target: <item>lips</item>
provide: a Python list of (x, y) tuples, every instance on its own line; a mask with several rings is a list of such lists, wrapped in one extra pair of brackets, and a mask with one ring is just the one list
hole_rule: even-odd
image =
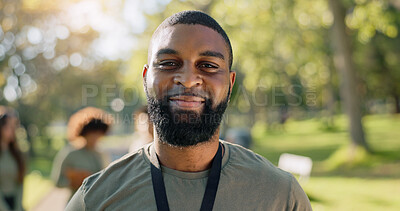
[(188, 109), (193, 108), (197, 108), (201, 106), (202, 106), (205, 101), (205, 99), (200, 97), (195, 96), (177, 95), (178, 96), (170, 97), (169, 99), (172, 104), (179, 107)]

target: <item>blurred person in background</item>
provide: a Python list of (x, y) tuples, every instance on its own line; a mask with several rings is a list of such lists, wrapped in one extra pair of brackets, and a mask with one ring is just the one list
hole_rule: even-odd
[(100, 109), (92, 107), (88, 107), (80, 110), (71, 116), (68, 125), (68, 139), (71, 143), (75, 143), (70, 146), (70, 151), (66, 150), (65, 156), (59, 155), (66, 158), (62, 159), (59, 158), (53, 166), (61, 166), (58, 173), (56, 172), (53, 173), (56, 184), (59, 187), (69, 187), (74, 193), (78, 188), (86, 177), (103, 169), (107, 164), (105, 156), (96, 149), (98, 141), (108, 132), (113, 120), (109, 114)]
[(132, 138), (132, 142), (129, 148), (129, 152), (133, 152), (138, 150), (139, 149), (143, 146), (153, 141), (153, 125), (151, 121), (150, 120), (147, 110), (147, 106), (144, 106), (139, 109), (133, 114), (134, 122), (134, 133)]
[(147, 111), (147, 107), (143, 106), (135, 110), (132, 114), (132, 119), (134, 122), (133, 133), (125, 138), (124, 137), (124, 141), (117, 145), (110, 146), (104, 147), (106, 146), (99, 146), (110, 156), (111, 161), (115, 161), (130, 152), (135, 152), (143, 146), (153, 141), (153, 126), (149, 118)]
[(227, 130), (225, 140), (228, 142), (232, 143), (237, 144), (248, 149), (250, 149), (250, 147), (252, 143), (252, 138), (251, 134), (249, 130), (244, 128), (231, 128)]
[(15, 131), (19, 123), (17, 113), (11, 109), (1, 106), (0, 107), (0, 210), (3, 211), (14, 210), (18, 211), (23, 210), (22, 205), (23, 181), (26, 169), (22, 153), (19, 149), (17, 144)]
[(66, 140), (66, 142), (63, 148), (59, 150), (55, 157), (54, 157), (51, 174), (51, 179), (53, 180), (57, 187), (68, 187), (69, 182), (66, 177), (61, 177), (61, 165), (62, 163), (70, 152), (74, 150), (80, 149), (86, 145), (85, 140), (81, 138), (79, 138), (74, 141), (72, 141)]

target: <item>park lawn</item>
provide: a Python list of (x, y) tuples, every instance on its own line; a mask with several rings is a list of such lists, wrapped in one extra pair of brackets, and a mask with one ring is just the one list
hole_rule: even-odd
[(307, 183), (302, 185), (311, 199), (314, 210), (400, 210), (400, 115), (373, 115), (364, 117), (363, 121), (367, 139), (375, 154), (363, 156), (362, 161), (357, 164), (334, 169), (326, 168), (341, 155), (346, 155), (349, 144), (349, 136), (347, 132), (347, 120), (344, 115), (336, 117), (334, 129), (326, 129), (318, 119), (312, 119), (300, 121), (288, 121), (283, 130), (269, 131), (263, 123), (256, 124), (252, 131), (254, 138), (253, 150), (267, 158), (276, 165), (282, 153), (291, 153), (310, 157), (313, 161), (313, 169), (311, 177)]
[(393, 178), (366, 178), (344, 177), (335, 176), (333, 177), (311, 177), (307, 184), (302, 185), (304, 189), (311, 199), (315, 199), (311, 203), (314, 210), (318, 211), (322, 210), (327, 211), (335, 211), (339, 210), (343, 211), (350, 210), (376, 211), (377, 210), (393, 211), (400, 210), (400, 178), (395, 179)]
[(26, 176), (24, 180), (23, 199), (23, 206), (26, 210), (30, 210), (45, 197), (54, 186), (52, 182), (48, 179), (42, 176), (42, 175), (39, 171), (35, 170), (30, 173)]

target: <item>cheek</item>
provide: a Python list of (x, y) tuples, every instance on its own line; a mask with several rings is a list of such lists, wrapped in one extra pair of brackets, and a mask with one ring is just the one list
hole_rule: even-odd
[(146, 82), (146, 88), (149, 95), (153, 97), (156, 95), (156, 91), (155, 91), (156, 89), (154, 87), (156, 83), (157, 85), (157, 81), (156, 81), (154, 76), (153, 75), (148, 73), (146, 79), (145, 78)]
[(168, 89), (169, 82), (169, 78), (164, 76), (159, 75), (155, 75), (151, 74), (147, 79), (147, 86), (148, 94), (153, 97), (160, 98)]
[(215, 105), (217, 105), (226, 99), (228, 92), (229, 88), (229, 84), (227, 80), (219, 79), (221, 80), (216, 79), (212, 80), (209, 81), (207, 88), (209, 90), (207, 90), (211, 95), (211, 97), (215, 100), (213, 100)]

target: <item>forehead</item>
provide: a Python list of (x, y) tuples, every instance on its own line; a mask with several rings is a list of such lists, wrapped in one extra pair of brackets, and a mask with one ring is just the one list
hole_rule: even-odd
[(208, 27), (202, 25), (196, 24), (192, 25), (186, 24), (177, 24), (173, 26), (168, 26), (159, 30), (153, 38), (151, 48), (151, 56), (154, 57), (158, 50), (165, 48), (173, 49), (181, 53), (195, 52), (208, 51), (208, 50), (220, 52), (225, 56), (226, 60), (228, 59), (228, 48), (223, 37), (219, 33)]

